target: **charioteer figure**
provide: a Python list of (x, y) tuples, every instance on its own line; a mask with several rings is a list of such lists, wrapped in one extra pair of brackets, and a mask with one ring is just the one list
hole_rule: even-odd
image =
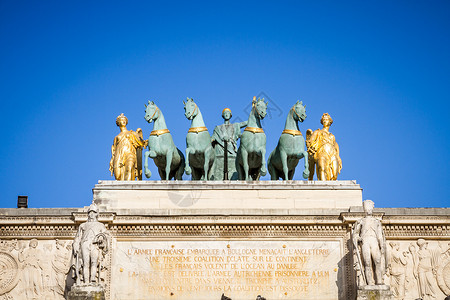
[(235, 163), (238, 148), (237, 145), (237, 141), (241, 135), (241, 128), (246, 127), (248, 122), (246, 121), (238, 123), (229, 123), (232, 116), (232, 112), (229, 108), (225, 108), (222, 112), (222, 116), (224, 120), (224, 124), (216, 126), (213, 132), (211, 139), (215, 152), (216, 157), (213, 169), (213, 180), (237, 180), (238, 176)]

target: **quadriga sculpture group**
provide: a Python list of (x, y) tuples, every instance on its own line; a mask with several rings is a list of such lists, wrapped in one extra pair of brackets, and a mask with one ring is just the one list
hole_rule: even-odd
[(149, 123), (154, 123), (153, 129), (150, 134), (148, 141), (148, 151), (145, 152), (144, 157), (144, 172), (147, 178), (151, 178), (151, 173), (148, 167), (148, 158), (151, 157), (154, 161), (158, 169), (161, 179), (165, 180), (169, 180), (173, 178), (176, 180), (182, 180), (182, 176), (184, 172), (185, 164), (185, 159), (183, 154), (175, 145), (171, 134), (167, 126), (162, 112), (153, 101), (149, 101), (145, 111), (145, 120)]
[[(234, 124), (229, 122), (232, 115), (230, 108), (225, 108), (222, 112), (224, 124), (216, 126), (211, 137), (205, 124), (199, 107), (191, 97), (183, 101), (186, 118), (192, 122), (187, 134), (185, 156), (175, 145), (170, 131), (167, 127), (163, 113), (152, 100), (145, 105), (145, 120), (154, 125), (147, 141), (143, 139), (142, 131), (139, 127), (136, 132), (126, 129), (128, 119), (122, 114), (117, 117), (116, 123), (121, 131), (114, 139), (110, 164), (110, 170), (117, 180), (142, 180), (142, 148), (149, 147), (144, 156), (144, 173), (148, 179), (152, 174), (148, 167), (148, 157), (153, 159), (162, 180), (181, 180), (184, 173), (192, 176), (192, 180), (257, 180), (269, 172), (271, 180), (292, 180), (299, 160), (304, 158), (303, 178), (313, 180), (315, 171), (319, 180), (336, 180), (343, 164), (339, 156), (339, 148), (334, 136), (329, 130), (333, 121), (328, 113), (323, 114), (321, 121), (323, 128), (315, 131), (308, 129), (306, 133), (306, 142), (298, 125), (306, 119), (306, 106), (298, 100), (289, 111), (285, 125), (276, 147), (270, 154), (266, 165), (266, 137), (260, 121), (266, 117), (268, 102), (254, 96), (248, 121)], [(237, 147), (237, 141), (240, 137), (240, 143)]]

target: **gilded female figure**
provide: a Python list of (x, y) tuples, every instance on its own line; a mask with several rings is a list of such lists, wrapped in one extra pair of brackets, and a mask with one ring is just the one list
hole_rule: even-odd
[(308, 148), (309, 158), (309, 180), (313, 180), (314, 172), (314, 166), (316, 166), (317, 172), (317, 180), (337, 180), (337, 177), (342, 168), (342, 162), (339, 153), (339, 147), (335, 139), (335, 136), (328, 130), (333, 122), (332, 117), (327, 113), (323, 113), (321, 120), (321, 124), (323, 125), (323, 129), (318, 129), (313, 132), (309, 128), (306, 133), (306, 143)]
[(111, 146), (112, 157), (110, 161), (110, 167), (111, 175), (114, 175), (116, 180), (135, 180), (136, 176), (140, 181), (142, 178), (142, 148), (146, 146), (146, 141), (143, 140), (142, 130), (139, 127), (135, 132), (131, 130), (127, 130), (126, 126), (128, 123), (128, 119), (122, 114), (117, 117), (116, 122), (121, 131), (114, 139), (112, 147)]

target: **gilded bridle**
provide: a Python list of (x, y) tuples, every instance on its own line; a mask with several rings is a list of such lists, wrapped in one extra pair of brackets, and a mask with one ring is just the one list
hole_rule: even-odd
[(257, 103), (259, 101), (253, 101), (252, 104), (252, 109), (254, 109), (255, 110), (257, 115), (258, 115), (259, 119), (263, 119), (263, 117), (259, 111), (258, 112)]
[(150, 116), (151, 121), (155, 115), (159, 110), (160, 109), (156, 106), (154, 107), (156, 107), (155, 111), (151, 117)]
[(199, 109), (196, 103), (194, 102), (193, 102), (195, 106), (192, 112), (191, 116), (194, 117), (196, 113), (196, 109), (198, 112)]
[(300, 115), (296, 112), (295, 105), (292, 107), (292, 109), (294, 113), (298, 118), (300, 121), (301, 119)]

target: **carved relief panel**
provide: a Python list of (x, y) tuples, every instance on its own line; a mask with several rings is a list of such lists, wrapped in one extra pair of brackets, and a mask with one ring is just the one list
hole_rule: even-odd
[(71, 261), (71, 247), (72, 241), (54, 240), (42, 240), (33, 239), (29, 240), (0, 240), (0, 299), (64, 299), (66, 288), (72, 284), (70, 271)]
[(411, 241), (388, 241), (388, 253), (389, 261), (387, 273), (385, 279), (385, 283), (390, 285), (395, 299), (408, 300), (412, 300), (420, 298), (424, 300), (433, 299), (443, 299), (450, 294), (450, 241), (440, 241), (432, 240), (418, 239)]

